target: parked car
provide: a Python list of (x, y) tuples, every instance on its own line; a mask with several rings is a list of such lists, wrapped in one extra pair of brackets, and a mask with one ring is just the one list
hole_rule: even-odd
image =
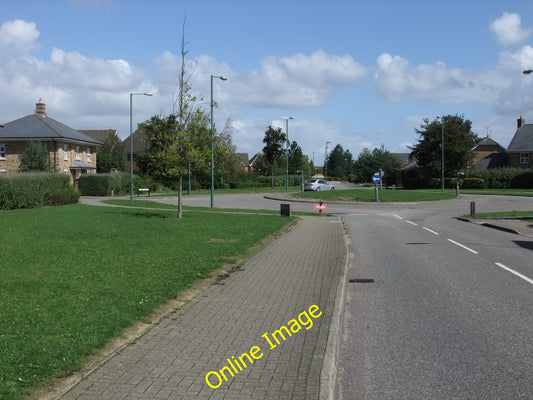
[(304, 191), (312, 191), (331, 190), (335, 190), (335, 186), (328, 183), (326, 180), (322, 179), (309, 179), (304, 182)]

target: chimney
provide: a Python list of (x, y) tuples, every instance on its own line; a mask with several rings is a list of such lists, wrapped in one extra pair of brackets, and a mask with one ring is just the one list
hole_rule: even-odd
[(44, 116), (45, 117), (47, 116), (45, 110), (46, 105), (43, 103), (41, 98), (40, 98), (38, 103), (36, 103), (36, 107), (35, 114)]
[(521, 115), (519, 119), (517, 119), (517, 128), (521, 128), (524, 124), (525, 126), (525, 120)]

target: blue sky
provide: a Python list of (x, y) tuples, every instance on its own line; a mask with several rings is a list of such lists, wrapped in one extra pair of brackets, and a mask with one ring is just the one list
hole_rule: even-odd
[(347, 0), (75, 0), (21, 1), (1, 0), (0, 8), (0, 124), (32, 113), (40, 97), (46, 103), (49, 116), (77, 129), (117, 129), (121, 138), (129, 136), (129, 92), (153, 92), (153, 97), (135, 96), (133, 103), (134, 125), (156, 114), (169, 114), (173, 108), (173, 95), (178, 79), (179, 54), (184, 16), (191, 86), (207, 110), (209, 105), (210, 75), (225, 75), (229, 81), (215, 80), (214, 95), (219, 107), (215, 111), (215, 124), (220, 131), (230, 117), (237, 151), (253, 154), (261, 150), (264, 133), (269, 124), (285, 128), (284, 116), (295, 117), (289, 123), (289, 134), (319, 166), (323, 161), (326, 141), (350, 150), (355, 157), (366, 147), (371, 149), (382, 145), (392, 152), (408, 152), (407, 146), (415, 144), (418, 138), (415, 131), (425, 119), (448, 114), (459, 114), (472, 121), (474, 132), (483, 137), (488, 133), (506, 148), (516, 129), (516, 119), (522, 114), (527, 122), (533, 122), (533, 75), (523, 75), (522, 71), (533, 67), (533, 1), (445, 0), (377, 0), (373, 1)]

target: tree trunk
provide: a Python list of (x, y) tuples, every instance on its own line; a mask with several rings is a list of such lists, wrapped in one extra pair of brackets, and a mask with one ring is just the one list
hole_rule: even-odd
[(178, 219), (182, 219), (182, 182), (183, 178), (181, 173), (179, 176), (178, 201), (178, 212), (177, 217)]

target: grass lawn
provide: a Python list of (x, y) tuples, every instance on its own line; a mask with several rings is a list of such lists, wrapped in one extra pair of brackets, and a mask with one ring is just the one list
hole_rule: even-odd
[[(268, 187), (249, 187), (245, 188), (223, 189), (215, 189), (215, 194), (232, 194), (241, 193), (245, 194), (247, 193), (251, 194), (256, 193), (280, 193), (286, 191), (286, 186), (275, 186), (274, 188)], [(153, 197), (162, 197), (177, 196), (177, 190), (172, 192), (158, 192), (150, 194)], [(210, 189), (198, 189), (191, 191), (191, 195), (205, 195), (210, 194)], [(301, 190), (301, 185), (296, 185), (294, 186), (289, 186), (289, 192), (297, 192)], [(183, 190), (183, 195), (188, 196), (187, 190)]]
[[(113, 200), (104, 200), (103, 203), (123, 206), (145, 208), (155, 208), (163, 210), (172, 210), (177, 214), (177, 205), (166, 204), (148, 200), (134, 200), (132, 203), (131, 200), (126, 200), (117, 199)], [(240, 209), (218, 208), (201, 207), (183, 206), (183, 210), (186, 211), (213, 212), (237, 213), (256, 214), (280, 215), (280, 210), (268, 210), (246, 209)], [(303, 215), (316, 216), (318, 213), (308, 212), (299, 212), (291, 211), (291, 215)]]
[(533, 222), (533, 211), (505, 211), (503, 212), (494, 212), (480, 213), (476, 213), (475, 217), (468, 215), (464, 215), (464, 217), (473, 218), (519, 218), (532, 217), (524, 220)]
[[(455, 192), (426, 191), (422, 190), (379, 190), (379, 201), (386, 202), (404, 202), (433, 201), (451, 199), (456, 197)], [(346, 201), (371, 202), (375, 202), (375, 190), (371, 189), (355, 189), (351, 190), (339, 190), (314, 192), (296, 193), (292, 196), (302, 198), (319, 199), (327, 201)]]
[(156, 307), (190, 286), (194, 280), (208, 276), (211, 271), (225, 264), (247, 256), (262, 239), (278, 231), (293, 219), (265, 215), (209, 213), (188, 211), (182, 220), (175, 219), (175, 211), (133, 209), (72, 205), (70, 206), (0, 212), (0, 242), (2, 246), (2, 261), (0, 265), (0, 399), (23, 399), (31, 389), (40, 386), (49, 378), (63, 376), (80, 367), (84, 359), (137, 321), (149, 315)]
[(470, 194), (493, 195), (499, 195), (520, 196), (533, 196), (533, 189), (461, 189), (461, 194)]

